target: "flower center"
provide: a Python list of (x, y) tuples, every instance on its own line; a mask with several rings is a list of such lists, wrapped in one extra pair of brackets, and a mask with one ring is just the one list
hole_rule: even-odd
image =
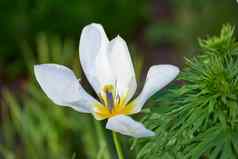
[(98, 119), (103, 119), (110, 118), (110, 117), (122, 114), (129, 114), (132, 112), (133, 108), (131, 104), (129, 105), (127, 105), (126, 101), (127, 97), (127, 93), (120, 97), (116, 89), (113, 85), (105, 85), (101, 93), (100, 94), (100, 98), (101, 104), (97, 104), (96, 107), (96, 115)]
[(111, 85), (107, 85), (103, 88), (105, 89), (103, 90), (105, 94), (106, 101), (106, 105), (111, 113), (113, 109), (115, 102), (114, 104), (114, 99), (115, 99), (113, 94), (116, 94), (114, 93), (113, 92), (113, 86)]

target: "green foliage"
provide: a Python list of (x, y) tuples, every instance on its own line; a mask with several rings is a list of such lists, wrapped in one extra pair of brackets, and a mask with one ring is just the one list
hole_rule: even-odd
[[(30, 44), (35, 39), (38, 34), (42, 32), (49, 34), (58, 35), (61, 37), (70, 37), (73, 39), (79, 39), (82, 27), (90, 23), (95, 22), (102, 23), (106, 29), (108, 34), (114, 37), (115, 33), (119, 33), (124, 37), (129, 38), (134, 33), (138, 23), (143, 23), (146, 19), (147, 15), (146, 12), (147, 6), (145, 0), (118, 0), (120, 1), (102, 0), (98, 1), (92, 0), (70, 0), (69, 2), (64, 0), (24, 0), (20, 1), (16, 0), (0, 0), (0, 9), (2, 14), (0, 14), (0, 42), (0, 68), (5, 68), (0, 70), (1, 74), (4, 73), (4, 77), (8, 79), (14, 79), (23, 73), (25, 68), (21, 54), (23, 53), (21, 49), (22, 41), (26, 41)], [(34, 48), (34, 45), (30, 46)], [(7, 73), (11, 71), (11, 74)], [(4, 66), (8, 65), (8, 67)]]
[(238, 156), (238, 72), (238, 43), (234, 37), (234, 28), (229, 25), (225, 25), (222, 30), (220, 36), (211, 37), (204, 40), (200, 40), (201, 53), (198, 57), (188, 60), (186, 69), (181, 74), (179, 79), (185, 82), (181, 88), (172, 88), (167, 92), (155, 98), (155, 102), (157, 106), (152, 107), (145, 117), (145, 122), (148, 127), (155, 130), (158, 134), (155, 138), (140, 141), (135, 145), (139, 151), (137, 157), (139, 159), (156, 159), (160, 158), (165, 159), (208, 159), (236, 159)]
[(160, 4), (160, 8), (164, 7), (166, 12), (166, 18), (160, 18), (160, 20), (156, 22), (150, 23), (146, 29), (146, 38), (152, 43), (157, 45), (166, 42), (170, 44), (174, 47), (176, 47), (178, 53), (184, 55), (184, 51), (188, 54), (193, 55), (194, 53), (194, 49), (198, 47), (197, 42), (196, 44), (197, 37), (202, 37), (208, 34), (212, 34), (217, 32), (223, 24), (228, 22), (237, 25), (238, 23), (236, 16), (233, 16), (238, 14), (238, 6), (236, 0), (174, 0), (168, 0)]

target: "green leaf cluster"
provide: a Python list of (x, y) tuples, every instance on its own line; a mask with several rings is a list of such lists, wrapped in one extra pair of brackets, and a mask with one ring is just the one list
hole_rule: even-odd
[(224, 25), (219, 36), (210, 37), (199, 40), (200, 50), (199, 56), (187, 60), (187, 65), (178, 78), (183, 82), (182, 86), (171, 88), (166, 92), (161, 95), (157, 94), (155, 98), (154, 106), (148, 111), (144, 120), (146, 125), (157, 132), (157, 136), (151, 139), (142, 140), (136, 143), (136, 147), (139, 151), (137, 157), (139, 159), (200, 159), (234, 159), (238, 158), (238, 43), (234, 37), (234, 27), (228, 25)]

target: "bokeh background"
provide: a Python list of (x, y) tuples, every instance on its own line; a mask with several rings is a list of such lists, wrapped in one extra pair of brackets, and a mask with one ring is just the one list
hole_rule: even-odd
[[(119, 34), (127, 41), (135, 66), (139, 88), (143, 85), (143, 80), (149, 67), (154, 64), (174, 64), (183, 67), (184, 57), (191, 57), (199, 52), (197, 41), (199, 37), (204, 37), (218, 33), (222, 25), (228, 23), (237, 26), (238, 4), (235, 0), (114, 0), (67, 0), (0, 0), (0, 158), (7, 159), (40, 159), (44, 158), (55, 159), (66, 159), (70, 158), (79, 159), (107, 159), (116, 158), (110, 132), (104, 129), (105, 122), (96, 122), (91, 116), (75, 112), (68, 108), (57, 107), (43, 94), (35, 80), (32, 71), (34, 64), (45, 63), (57, 63), (66, 65), (74, 70), (83, 80), (83, 84), (89, 92), (93, 93), (81, 70), (78, 58), (78, 45), (81, 31), (84, 26), (92, 22), (101, 23), (104, 27), (110, 39)], [(131, 144), (129, 137), (121, 137), (127, 158), (134, 158), (137, 150), (130, 150)]]

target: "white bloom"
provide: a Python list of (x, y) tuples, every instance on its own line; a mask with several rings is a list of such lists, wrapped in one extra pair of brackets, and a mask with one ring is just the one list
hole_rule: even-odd
[(147, 99), (151, 97), (156, 92), (164, 87), (178, 75), (179, 70), (176, 66), (170, 65), (157, 65), (153, 66), (149, 69), (144, 87), (138, 97), (131, 101), (137, 86), (134, 69), (126, 42), (119, 36), (110, 41), (108, 39), (101, 24), (92, 24), (85, 26), (81, 34), (79, 49), (82, 68), (88, 80), (94, 89), (98, 96), (99, 101), (95, 99), (84, 90), (79, 81), (71, 70), (65, 66), (54, 64), (43, 64), (34, 66), (34, 70), (36, 78), (44, 92), (55, 104), (63, 106), (68, 106), (80, 112), (89, 113), (93, 114), (97, 120), (108, 119), (106, 127), (107, 128), (125, 135), (136, 137), (154, 136), (155, 133), (147, 129), (140, 123), (135, 121), (127, 115), (128, 115), (140, 112)]

